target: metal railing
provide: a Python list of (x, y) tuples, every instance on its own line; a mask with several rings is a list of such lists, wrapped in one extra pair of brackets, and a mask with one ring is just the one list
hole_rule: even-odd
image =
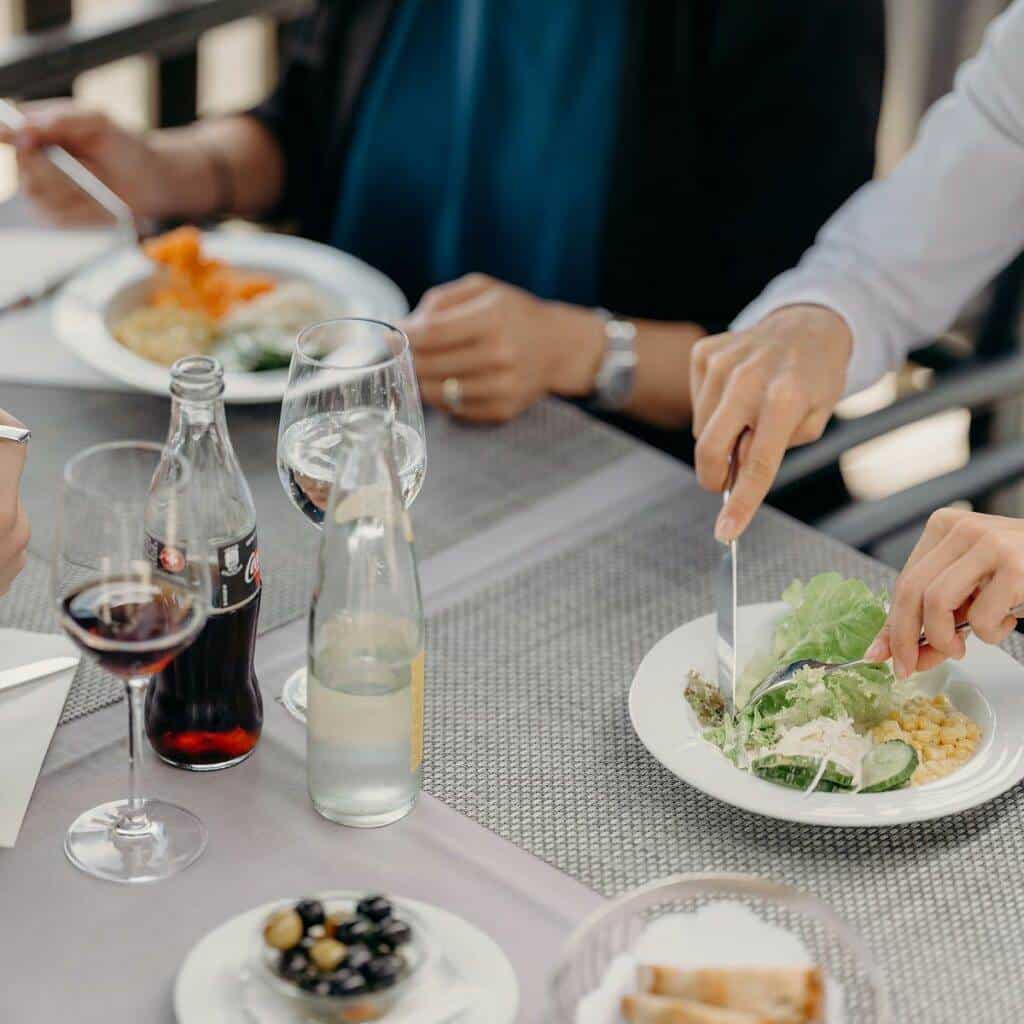
[(162, 125), (184, 123), (196, 114), (196, 47), (205, 32), (243, 18), (263, 15), (286, 21), (307, 12), (313, 5), (312, 0), (138, 0), (134, 5), (72, 21), (70, 0), (20, 0), (24, 7), (20, 22), (26, 30), (0, 42), (0, 95), (23, 99), (67, 93), (78, 74), (142, 52), (159, 58), (160, 113)]

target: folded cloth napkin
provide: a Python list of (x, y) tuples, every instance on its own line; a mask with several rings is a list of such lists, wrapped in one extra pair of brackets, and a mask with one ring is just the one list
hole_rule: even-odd
[(123, 238), (110, 230), (59, 231), (43, 228), (11, 228), (0, 226), (0, 248), (9, 258), (0, 261), (0, 306), (58, 281), (112, 249)]
[[(0, 847), (13, 847), (15, 843), (42, 765), (74, 677), (75, 668), (70, 669), (0, 693), (0, 832)], [(66, 656), (77, 656), (77, 650), (67, 638), (59, 635), (34, 633), (11, 629), (0, 629), (0, 672), (43, 659)]]

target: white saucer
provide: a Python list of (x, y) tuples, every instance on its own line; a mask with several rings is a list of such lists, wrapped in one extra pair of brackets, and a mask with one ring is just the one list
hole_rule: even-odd
[[(242, 975), (252, 956), (253, 936), (265, 916), (281, 902), (277, 900), (237, 915), (208, 933), (192, 949), (182, 964), (175, 985), (173, 999), (178, 1024), (254, 1024), (252, 1014), (243, 1008)], [(479, 988), (480, 1000), (450, 1020), (463, 1024), (513, 1024), (519, 1007), (519, 987), (513, 968), (499, 946), (482, 931), (452, 913), (417, 901), (398, 899), (398, 904), (409, 907), (422, 919), (458, 981)], [(267, 1017), (270, 1001), (260, 1003), (264, 1018), (274, 1024), (297, 1024), (301, 1019), (282, 1009)], [(322, 898), (356, 896), (350, 892), (321, 894)], [(396, 1020), (401, 1010), (401, 1003), (395, 1012)]]
[(298, 721), (305, 724), (308, 695), (307, 686), (307, 667), (302, 666), (291, 674), (283, 685), (279, 700), (283, 707)]
[[(681, 779), (713, 797), (737, 807), (779, 819), (815, 825), (856, 827), (896, 825), (942, 817), (976, 807), (1003, 793), (1024, 778), (1024, 668), (1003, 651), (970, 636), (964, 661), (950, 663), (942, 689), (954, 704), (978, 723), (984, 736), (974, 757), (961, 769), (932, 784), (877, 794), (804, 793), (767, 782), (733, 767), (717, 748), (703, 740), (697, 719), (683, 697), (686, 673), (692, 667), (712, 679), (716, 671), (714, 615), (692, 620), (662, 639), (648, 652), (637, 671), (629, 696), (630, 717), (637, 735), (654, 757)], [(746, 605), (738, 608), (739, 662), (742, 666), (754, 652), (769, 649), (775, 622), (790, 609), (783, 602)]]

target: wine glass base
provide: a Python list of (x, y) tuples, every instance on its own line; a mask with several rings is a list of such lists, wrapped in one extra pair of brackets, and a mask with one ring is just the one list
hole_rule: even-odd
[(161, 800), (146, 799), (143, 803), (150, 827), (139, 835), (118, 830), (118, 824), (127, 808), (127, 803), (122, 800), (101, 805), (83, 813), (71, 826), (65, 837), (65, 852), (71, 863), (84, 872), (95, 877), (122, 883), (144, 883), (158, 881), (179, 873), (195, 861), (207, 846), (208, 833), (202, 822), (189, 811)]
[(297, 720), (305, 724), (308, 695), (307, 690), (307, 669), (303, 667), (294, 672), (289, 676), (282, 689), (280, 697), (280, 704)]

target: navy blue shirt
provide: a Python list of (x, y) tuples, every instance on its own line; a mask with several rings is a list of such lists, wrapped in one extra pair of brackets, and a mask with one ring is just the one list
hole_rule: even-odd
[(362, 95), (346, 161), (330, 240), (392, 276), (414, 304), (425, 289), (472, 271), (485, 272), (542, 296), (587, 305), (597, 304), (604, 224), (616, 142), (628, 11), (625, 0), (406, 0), (398, 4)]

